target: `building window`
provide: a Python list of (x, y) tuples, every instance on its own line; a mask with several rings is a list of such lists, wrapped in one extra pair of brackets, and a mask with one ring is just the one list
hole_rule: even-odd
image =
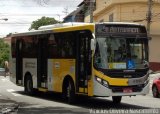
[(113, 22), (113, 15), (114, 17), (113, 13), (109, 15), (109, 22)]

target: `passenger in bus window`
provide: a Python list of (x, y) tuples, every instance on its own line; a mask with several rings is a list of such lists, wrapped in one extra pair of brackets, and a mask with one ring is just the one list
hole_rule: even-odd
[(124, 61), (126, 58), (126, 48), (125, 44), (122, 44), (118, 49), (119, 57), (118, 61)]

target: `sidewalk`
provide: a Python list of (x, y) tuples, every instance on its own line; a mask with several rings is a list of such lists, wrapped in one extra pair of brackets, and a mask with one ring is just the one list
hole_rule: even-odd
[(17, 114), (19, 105), (14, 101), (11, 100), (5, 97), (0, 95), (0, 114)]
[(157, 72), (152, 72), (150, 73), (150, 77), (160, 77), (160, 71), (155, 71)]

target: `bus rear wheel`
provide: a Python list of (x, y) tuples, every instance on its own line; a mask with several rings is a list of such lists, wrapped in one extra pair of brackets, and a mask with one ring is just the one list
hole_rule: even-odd
[(29, 95), (33, 95), (34, 91), (33, 93), (34, 89), (33, 91), (33, 82), (31, 76), (27, 76), (25, 80), (25, 85), (24, 90), (25, 88), (25, 93)]
[(62, 92), (63, 96), (63, 97), (65, 100), (66, 101), (70, 104), (73, 104), (75, 101), (75, 89), (74, 84), (72, 80), (70, 80), (66, 81), (66, 83), (64, 85), (63, 90), (63, 94)]
[(113, 103), (118, 104), (121, 102), (122, 96), (112, 96)]

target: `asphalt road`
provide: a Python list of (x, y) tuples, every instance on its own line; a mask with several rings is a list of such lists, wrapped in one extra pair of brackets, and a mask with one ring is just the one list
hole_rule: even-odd
[[(97, 98), (79, 97), (76, 103), (77, 104), (71, 105), (63, 102), (61, 98), (61, 94), (53, 93), (38, 93), (37, 95), (33, 96), (29, 96), (25, 94), (23, 90), (24, 90), (23, 87), (19, 87), (10, 82), (9, 77), (6, 77), (0, 76), (0, 97), (4, 97), (9, 100), (13, 102), (16, 102), (19, 106), (18, 110), (18, 114), (38, 114), (36, 113), (44, 114), (63, 113), (72, 114), (77, 113), (81, 114), (86, 113), (94, 113), (92, 114), (99, 113), (96, 111), (103, 111), (100, 113), (104, 113), (108, 111), (112, 111), (109, 113), (113, 113), (112, 110), (123, 109), (128, 110), (129, 111), (131, 109), (135, 110), (140, 109), (149, 109), (152, 111), (156, 111), (154, 112), (156, 113), (160, 113), (160, 110), (156, 110), (154, 109), (156, 108), (160, 109), (160, 102), (160, 98), (153, 98), (151, 91), (148, 95), (144, 96), (139, 96), (129, 97), (127, 96), (122, 98), (122, 100), (121, 104), (117, 105), (113, 104), (111, 98), (112, 97), (104, 98), (100, 98), (102, 97)], [(156, 75), (151, 77), (151, 79), (150, 83), (152, 83), (153, 78), (157, 77), (156, 76)], [(123, 110), (121, 110), (122, 112), (118, 112), (120, 113), (124, 113), (123, 112)], [(0, 104), (2, 103), (0, 98)]]

